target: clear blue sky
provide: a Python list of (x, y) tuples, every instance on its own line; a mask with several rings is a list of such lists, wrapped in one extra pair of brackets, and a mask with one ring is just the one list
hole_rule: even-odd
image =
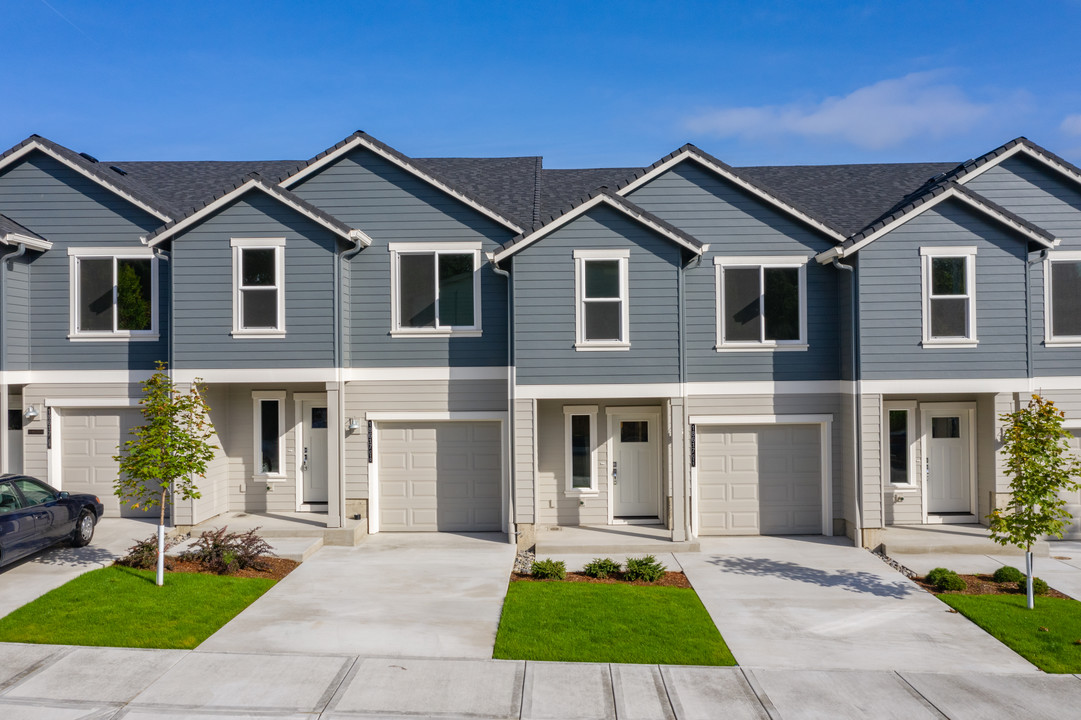
[(103, 159), (305, 159), (360, 128), (413, 156), (545, 155), (546, 168), (646, 165), (689, 140), (734, 165), (965, 160), (1022, 134), (1076, 162), (1081, 160), (1081, 0), (934, 2), (585, 2), (298, 2), (227, 0), (0, 0), (0, 76), (5, 97), (0, 115), (0, 146), (8, 147), (34, 132)]

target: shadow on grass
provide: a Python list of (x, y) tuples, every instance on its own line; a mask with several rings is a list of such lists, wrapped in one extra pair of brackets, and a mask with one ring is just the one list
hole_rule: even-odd
[(870, 594), (878, 597), (895, 598), (899, 599), (922, 592), (917, 586), (901, 578), (894, 582), (885, 582), (878, 576), (870, 572), (845, 570), (829, 571), (805, 566), (789, 561), (781, 561), (765, 558), (713, 556), (707, 562), (726, 572), (742, 575), (755, 576), (769, 576), (811, 584), (826, 588), (837, 588), (856, 593)]

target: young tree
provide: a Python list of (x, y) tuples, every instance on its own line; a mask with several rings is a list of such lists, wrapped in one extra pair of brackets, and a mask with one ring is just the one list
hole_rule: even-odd
[(1081, 462), (1069, 452), (1068, 441), (1070, 434), (1063, 426), (1064, 413), (1056, 409), (1052, 402), (1034, 394), (1026, 407), (1012, 413), (1004, 413), (999, 417), (1004, 421), (1003, 452), (1007, 457), (1006, 472), (1011, 478), (1011, 498), (1005, 510), (995, 509), (988, 518), (992, 539), (1002, 545), (1013, 545), (1026, 550), (1027, 602), (1029, 610), (1034, 607), (1032, 545), (1047, 535), (1061, 537), (1071, 515), (1065, 510), (1065, 502), (1058, 494), (1063, 491), (1077, 491), (1079, 484), (1076, 478), (1081, 474)]
[(215, 447), (210, 441), (213, 429), (208, 416), (209, 410), (202, 397), (198, 378), (187, 392), (176, 390), (165, 363), (158, 361), (156, 371), (143, 385), (144, 396), (141, 401), (144, 424), (130, 432), (136, 438), (123, 443), (128, 452), (113, 457), (119, 464), (120, 476), (114, 481), (114, 493), (126, 504), (134, 508), (151, 509), (159, 506), (157, 585), (163, 585), (164, 559), (165, 509), (178, 497), (183, 500), (196, 499), (201, 496), (195, 483), (194, 476), (204, 477), (207, 465), (214, 456)]

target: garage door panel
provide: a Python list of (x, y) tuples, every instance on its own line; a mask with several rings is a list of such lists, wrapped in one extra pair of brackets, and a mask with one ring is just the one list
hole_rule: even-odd
[(125, 442), (134, 438), (129, 431), (142, 423), (141, 413), (135, 409), (111, 409), (107, 408), (79, 409), (72, 408), (60, 410), (61, 487), (68, 492), (82, 492), (96, 494), (104, 504), (106, 516), (144, 517), (156, 515), (158, 511), (136, 510), (121, 502), (113, 493), (114, 482), (119, 473), (118, 464), (113, 458)]

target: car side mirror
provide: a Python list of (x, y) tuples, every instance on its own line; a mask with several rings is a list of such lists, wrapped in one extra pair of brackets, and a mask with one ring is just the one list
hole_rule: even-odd
[(70, 493), (67, 491), (60, 491), (58, 494), (58, 499), (66, 499), (70, 497)]

